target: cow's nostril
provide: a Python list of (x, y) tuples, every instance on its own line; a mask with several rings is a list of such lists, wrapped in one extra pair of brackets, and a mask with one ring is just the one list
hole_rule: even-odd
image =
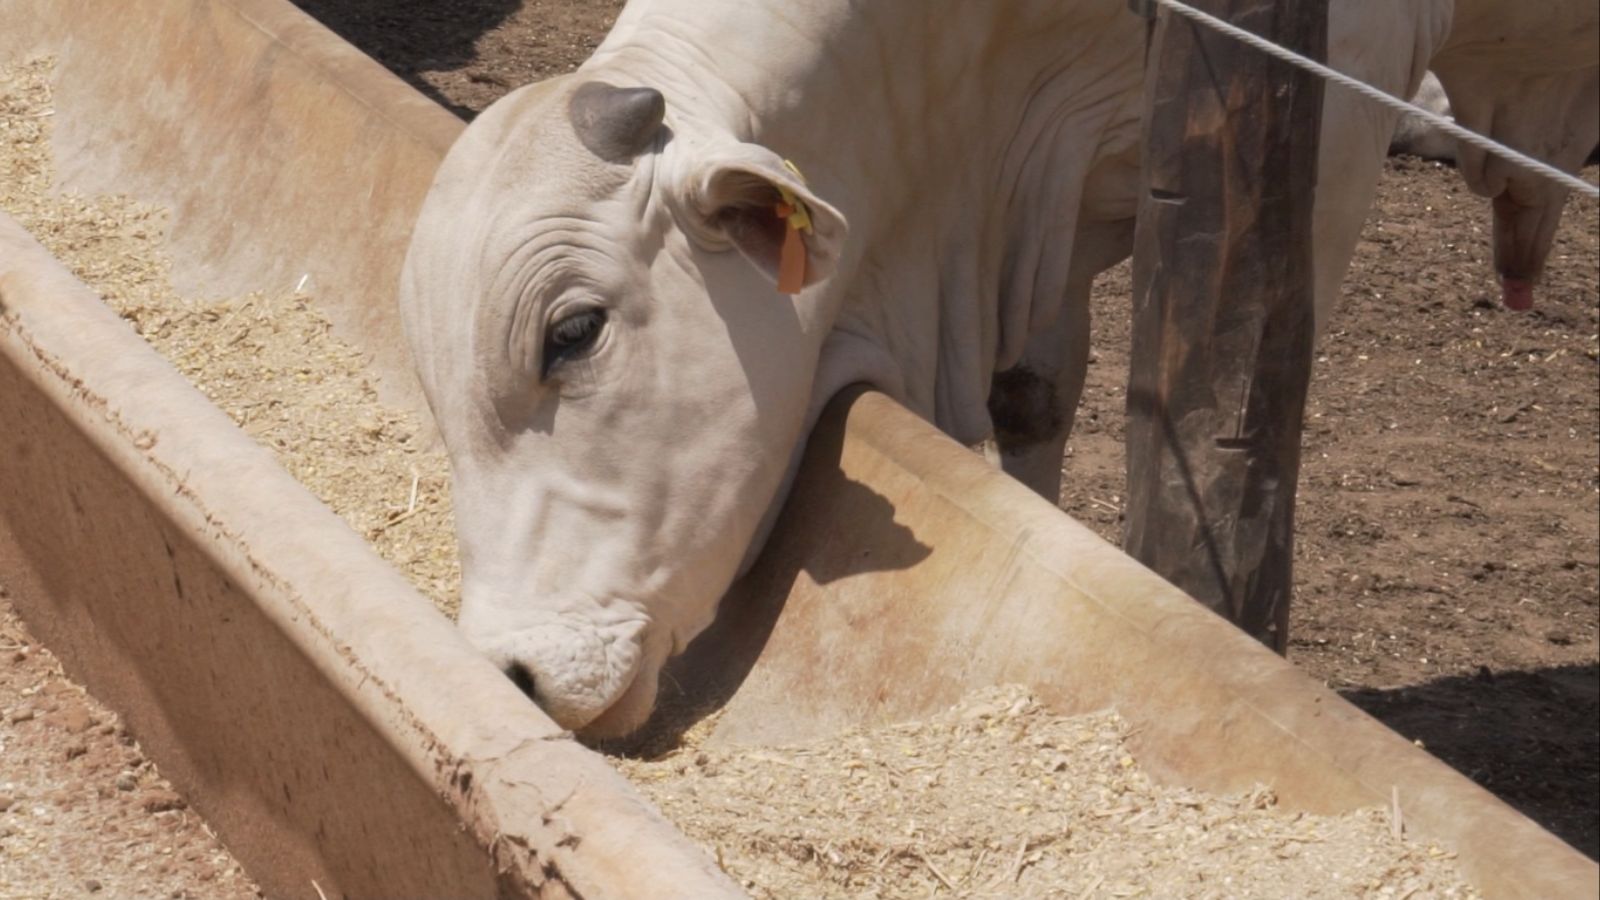
[(522, 663), (511, 663), (506, 670), (506, 674), (517, 687), (530, 698), (534, 698), (534, 679), (532, 674)]

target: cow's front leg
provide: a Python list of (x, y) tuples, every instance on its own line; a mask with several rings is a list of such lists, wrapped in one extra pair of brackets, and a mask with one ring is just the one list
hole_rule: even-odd
[(1031, 337), (1020, 364), (995, 376), (988, 402), (1002, 469), (1050, 501), (1059, 504), (1063, 455), (1085, 381), (1089, 347), (1089, 277), (1069, 287), (1063, 310), (1051, 327)]
[[(994, 376), (988, 403), (1002, 469), (1054, 504), (1059, 504), (1064, 451), (1085, 383), (1090, 343), (1090, 296), (1094, 278), (1131, 255), (1134, 223), (1130, 215), (1118, 215), (1118, 204), (1087, 198), (1071, 249), (1072, 261), (1058, 315), (1048, 326), (1030, 336), (1019, 364)], [(1137, 179), (1137, 157), (1108, 157), (1091, 183), (1100, 186), (1094, 194), (1118, 198), (1134, 195), (1123, 183)]]

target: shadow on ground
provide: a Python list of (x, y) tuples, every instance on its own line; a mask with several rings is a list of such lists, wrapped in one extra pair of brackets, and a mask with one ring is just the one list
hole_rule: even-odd
[(520, 86), (569, 72), (590, 56), (621, 10), (623, 0), (293, 0), (298, 6), (430, 98), (468, 121), (502, 95)]
[(465, 69), (477, 59), (476, 41), (497, 27), (522, 6), (522, 0), (467, 0), (463, 2), (440, 2), (436, 0), (292, 0), (297, 6), (389, 69), (424, 94), (464, 118), (471, 118), (476, 110), (453, 102), (421, 76), (425, 73)]
[(1477, 675), (1449, 677), (1414, 686), (1387, 690), (1365, 689), (1344, 691), (1345, 698), (1407, 738), (1422, 741), (1426, 749), (1592, 858), (1600, 856), (1600, 705), (1600, 669), (1594, 664), (1497, 673), (1483, 667)]

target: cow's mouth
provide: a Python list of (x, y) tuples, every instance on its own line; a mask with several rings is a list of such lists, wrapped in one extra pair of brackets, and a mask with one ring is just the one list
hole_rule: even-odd
[[(612, 689), (603, 691), (587, 691), (580, 694), (552, 689), (549, 679), (540, 678), (530, 666), (515, 660), (503, 666), (502, 671), (527, 697), (561, 727), (588, 736), (607, 738), (622, 736), (632, 729), (618, 730), (627, 717), (625, 713), (637, 702), (633, 700), (641, 685), (640, 673), (643, 661), (642, 656), (636, 658), (632, 667), (611, 677)], [(652, 679), (647, 703), (653, 704), (654, 692)], [(614, 698), (608, 704), (604, 701), (608, 695)]]
[[(561, 728), (582, 733), (599, 721), (614, 722), (619, 716), (612, 710), (631, 704), (640, 691), (640, 673), (660, 664), (650, 659), (646, 621), (634, 619), (597, 626), (590, 623), (556, 618), (484, 641), (474, 641), (470, 630), (467, 637), (528, 697)], [(646, 679), (653, 700), (654, 675)]]
[(648, 642), (631, 674), (626, 687), (621, 691), (616, 700), (585, 725), (574, 730), (586, 740), (609, 741), (628, 737), (644, 725), (653, 713), (658, 693), (659, 675), (667, 657), (665, 652), (655, 652), (655, 642)]
[[(644, 725), (654, 710), (661, 670), (672, 650), (672, 641), (668, 631), (650, 629), (641, 634), (610, 636), (614, 639), (590, 645), (595, 654), (561, 654), (561, 642), (542, 641), (531, 647), (525, 638), (517, 654), (493, 653), (505, 675), (559, 726), (591, 741), (610, 741), (627, 737)], [(585, 665), (572, 665), (580, 659)]]

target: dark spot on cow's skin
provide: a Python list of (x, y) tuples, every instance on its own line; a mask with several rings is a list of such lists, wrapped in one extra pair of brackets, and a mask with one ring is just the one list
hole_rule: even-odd
[(995, 439), (1003, 450), (1014, 450), (1048, 440), (1057, 434), (1063, 423), (1055, 385), (1026, 366), (1018, 366), (995, 375), (988, 400), (988, 408), (995, 431)]
[(534, 691), (535, 687), (533, 675), (522, 663), (513, 663), (508, 666), (506, 673), (509, 679), (525, 694), (530, 698), (534, 697)]

